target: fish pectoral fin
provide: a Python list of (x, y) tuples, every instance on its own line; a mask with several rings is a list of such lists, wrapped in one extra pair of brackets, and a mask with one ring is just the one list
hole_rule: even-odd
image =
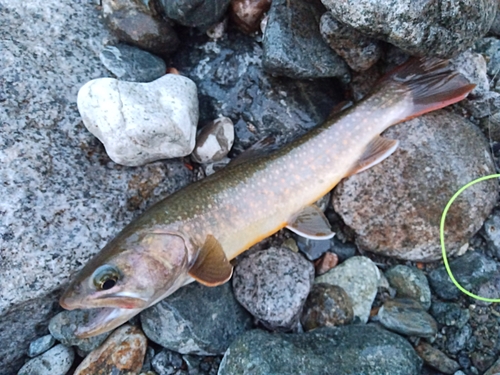
[(397, 148), (400, 141), (388, 139), (381, 136), (378, 136), (372, 140), (365, 150), (361, 157), (351, 169), (347, 175), (350, 176), (363, 171), (381, 162), (392, 154)]
[(194, 279), (204, 285), (209, 286), (217, 286), (222, 284), (229, 280), (232, 276), (233, 268), (226, 256), (218, 240), (213, 235), (208, 235), (203, 246), (199, 251), (198, 257), (188, 273)]
[(331, 231), (331, 227), (327, 219), (321, 210), (316, 205), (312, 205), (305, 208), (291, 220), (289, 222), (286, 227), (293, 232), (303, 237), (311, 239), (329, 239), (331, 238), (336, 234)]

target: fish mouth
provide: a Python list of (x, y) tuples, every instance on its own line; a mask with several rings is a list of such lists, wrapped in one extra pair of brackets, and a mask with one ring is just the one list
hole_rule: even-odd
[(117, 308), (103, 307), (105, 308), (88, 309), (89, 314), (87, 323), (78, 327), (74, 333), (76, 337), (82, 339), (91, 337), (110, 331), (124, 323), (144, 309), (131, 309)]
[(135, 294), (124, 292), (112, 293), (114, 294), (89, 296), (85, 298), (72, 297), (64, 295), (60, 298), (59, 303), (65, 310), (102, 308), (133, 309), (145, 309), (149, 304), (149, 299), (140, 296)]

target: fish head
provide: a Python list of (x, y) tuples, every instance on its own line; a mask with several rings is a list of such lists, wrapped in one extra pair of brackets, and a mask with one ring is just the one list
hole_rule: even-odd
[(181, 235), (159, 233), (135, 234), (125, 239), (118, 237), (109, 244), (88, 263), (84, 267), (72, 281), (60, 299), (60, 305), (67, 310), (80, 309), (95, 309), (99, 311), (92, 311), (85, 327), (80, 325), (74, 335), (81, 337), (90, 337), (110, 330), (118, 326), (138, 313), (172, 293), (185, 283), (187, 279), (188, 261), (186, 242)]

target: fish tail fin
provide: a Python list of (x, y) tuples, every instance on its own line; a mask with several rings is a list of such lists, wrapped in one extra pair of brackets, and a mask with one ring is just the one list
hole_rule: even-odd
[(470, 83), (462, 74), (452, 69), (448, 60), (436, 58), (411, 58), (410, 60), (390, 72), (381, 79), (381, 84), (393, 82), (403, 85), (412, 95), (413, 103), (413, 107), (408, 115), (399, 122), (405, 121), (428, 112), (436, 110), (460, 101), (476, 86)]

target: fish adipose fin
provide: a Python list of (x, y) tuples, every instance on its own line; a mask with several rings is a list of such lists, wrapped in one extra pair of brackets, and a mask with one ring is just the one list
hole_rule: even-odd
[(214, 236), (208, 235), (203, 246), (199, 251), (198, 257), (193, 265), (188, 272), (191, 277), (202, 284), (208, 286), (217, 286), (222, 284), (229, 280), (232, 276), (233, 268), (226, 256), (220, 244)]
[(399, 142), (395, 140), (388, 139), (381, 136), (376, 136), (366, 148), (362, 156), (351, 169), (347, 175), (350, 176), (363, 171), (379, 163), (388, 157), (397, 149)]
[(331, 231), (331, 227), (327, 219), (321, 210), (316, 205), (312, 205), (305, 208), (298, 214), (292, 218), (286, 227), (293, 232), (301, 236), (306, 238), (319, 240), (322, 239), (330, 239), (336, 234)]
[(383, 78), (381, 84), (395, 82), (400, 84), (412, 94), (413, 106), (409, 114), (398, 122), (402, 122), (431, 111), (436, 110), (455, 103), (465, 98), (475, 85), (470, 83), (461, 73), (454, 71), (447, 60), (436, 58), (411, 58), (409, 61), (395, 69)]

